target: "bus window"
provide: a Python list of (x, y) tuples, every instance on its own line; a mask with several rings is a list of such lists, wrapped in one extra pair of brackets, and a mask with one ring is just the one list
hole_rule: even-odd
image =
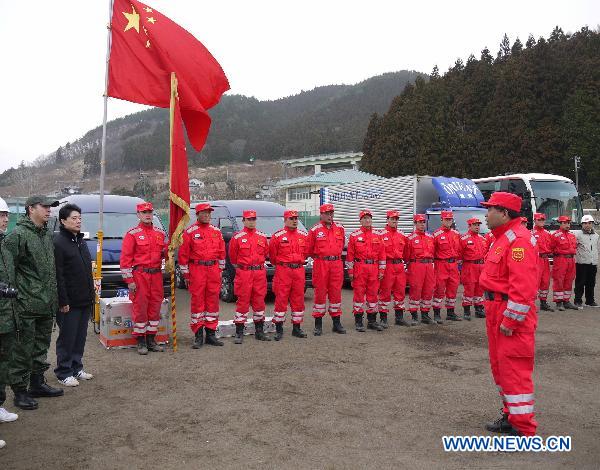
[(531, 197), (525, 183), (522, 179), (518, 179), (506, 179), (502, 181), (501, 187), (501, 191), (509, 192), (510, 193), (515, 194), (523, 198), (522, 208), (521, 211), (522, 215), (526, 216), (531, 223), (533, 223), (533, 217), (531, 201)]
[(558, 227), (556, 220), (560, 215), (566, 215), (570, 216), (575, 224), (579, 222), (583, 213), (579, 196), (574, 184), (567, 181), (549, 181), (531, 180), (532, 191), (537, 207), (537, 211), (545, 214), (550, 226)]
[(480, 182), (476, 183), (479, 189), (483, 195), (486, 202), (491, 196), (495, 192), (500, 191), (501, 183), (499, 179), (495, 181), (490, 181)]

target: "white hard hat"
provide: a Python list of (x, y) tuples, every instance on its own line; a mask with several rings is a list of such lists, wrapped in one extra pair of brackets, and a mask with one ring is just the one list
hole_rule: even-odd
[(10, 213), (11, 212), (9, 207), (5, 201), (5, 200), (0, 197), (0, 212), (6, 212)]
[(594, 223), (594, 218), (590, 215), (584, 215), (581, 219), (581, 223), (590, 222)]

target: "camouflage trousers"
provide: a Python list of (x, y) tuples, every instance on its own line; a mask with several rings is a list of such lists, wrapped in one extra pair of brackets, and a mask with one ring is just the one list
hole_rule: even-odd
[(0, 406), (3, 404), (6, 398), (6, 394), (5, 390), (6, 386), (11, 384), (11, 380), (9, 378), (9, 370), (16, 342), (16, 332), (11, 332), (0, 334)]
[(9, 380), (14, 391), (23, 391), (27, 389), (29, 385), (31, 375), (41, 375), (48, 369), (50, 365), (47, 361), (47, 355), (51, 340), (52, 329), (54, 318), (52, 315), (36, 315), (29, 312), (24, 312), (19, 315), (21, 328), (19, 336), (19, 341), (15, 345), (9, 370)]

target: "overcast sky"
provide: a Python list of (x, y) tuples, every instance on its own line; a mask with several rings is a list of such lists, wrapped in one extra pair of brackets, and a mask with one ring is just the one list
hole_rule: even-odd
[[(186, 28), (209, 49), (222, 66), (231, 84), (231, 93), (253, 96), (261, 100), (280, 98), (327, 84), (352, 84), (381, 73), (406, 69), (429, 73), (436, 63), (443, 73), (460, 57), (465, 60), (471, 52), (478, 58), (482, 49), (487, 46), (495, 57), (504, 32), (513, 41), (518, 35), (524, 44), (529, 34), (548, 37), (555, 25), (560, 25), (565, 32), (573, 32), (586, 25), (595, 29), (600, 22), (600, 0), (496, 1), (447, 0), (412, 2), (369, 0), (349, 0), (257, 1), (148, 0), (148, 4)], [(0, 117), (0, 170), (18, 165), (21, 160), (30, 161), (80, 137), (102, 121), (108, 8), (109, 0), (0, 0), (0, 48), (2, 60), (0, 83), (2, 110)], [(143, 106), (110, 99), (109, 119), (141, 110)]]

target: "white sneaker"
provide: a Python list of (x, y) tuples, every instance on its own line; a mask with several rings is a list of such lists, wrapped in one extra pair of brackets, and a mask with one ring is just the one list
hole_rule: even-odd
[(0, 422), (10, 422), (15, 421), (18, 419), (18, 415), (14, 413), (12, 413), (8, 411), (4, 408), (0, 407)]
[(70, 376), (66, 378), (61, 380), (59, 378), (58, 382), (66, 386), (70, 387), (74, 387), (79, 385), (79, 381), (74, 377), (72, 376)]
[(0, 439), (0, 449), (6, 446), (6, 442), (5, 441)]
[(85, 372), (84, 370), (80, 370), (75, 377), (78, 379), (86, 380), (90, 380), (94, 377), (93, 374)]

